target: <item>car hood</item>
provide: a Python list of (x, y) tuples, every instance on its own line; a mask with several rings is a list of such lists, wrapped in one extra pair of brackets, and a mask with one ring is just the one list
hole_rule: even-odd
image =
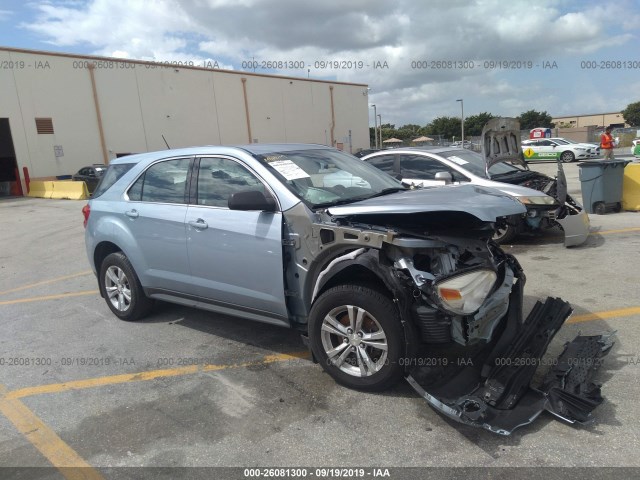
[[(489, 180), (485, 182), (492, 188), (498, 189), (506, 194), (511, 195), (517, 197), (533, 197), (548, 196), (544, 192), (516, 184), (513, 184), (496, 180)], [(551, 181), (553, 180), (549, 179)]]
[(482, 131), (482, 154), (485, 160), (485, 168), (488, 178), (490, 178), (489, 169), (495, 164), (503, 162), (509, 162), (515, 165), (519, 165), (528, 170), (528, 166), (524, 160), (521, 143), (520, 132), (520, 125), (518, 120), (514, 118), (504, 117), (498, 117), (490, 120), (484, 127)]
[(344, 217), (362, 215), (393, 214), (412, 214), (428, 212), (457, 212), (468, 213), (485, 222), (493, 222), (499, 217), (524, 213), (526, 209), (523, 204), (512, 197), (496, 189), (471, 185), (450, 185), (442, 187), (408, 190), (352, 203), (328, 208), (328, 213), (335, 217)]

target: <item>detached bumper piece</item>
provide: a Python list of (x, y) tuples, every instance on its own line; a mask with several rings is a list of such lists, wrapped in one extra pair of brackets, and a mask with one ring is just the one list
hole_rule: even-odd
[[(413, 368), (406, 380), (431, 406), (451, 418), (465, 424), (483, 428), (502, 435), (508, 435), (518, 427), (531, 423), (545, 410), (571, 423), (586, 423), (590, 421), (592, 410), (602, 402), (599, 386), (591, 382), (593, 374), (602, 363), (602, 357), (608, 353), (612, 345), (609, 336), (580, 336), (565, 345), (563, 353), (555, 360), (544, 361), (542, 358), (550, 342), (572, 311), (568, 303), (558, 298), (547, 298), (544, 304), (539, 301), (525, 321), (521, 321), (521, 292), (512, 292), (507, 321), (500, 337), (470, 358), (446, 361), (446, 368), (441, 361), (438, 368), (426, 367)], [(530, 383), (537, 369), (540, 365), (553, 365), (539, 388), (530, 387)]]

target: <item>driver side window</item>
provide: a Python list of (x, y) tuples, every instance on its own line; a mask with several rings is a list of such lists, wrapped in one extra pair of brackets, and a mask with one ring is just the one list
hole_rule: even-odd
[(231, 194), (243, 191), (259, 191), (266, 194), (265, 188), (262, 182), (243, 166), (232, 160), (224, 158), (201, 158), (199, 166), (197, 184), (197, 203), (198, 205), (228, 208), (228, 201)]

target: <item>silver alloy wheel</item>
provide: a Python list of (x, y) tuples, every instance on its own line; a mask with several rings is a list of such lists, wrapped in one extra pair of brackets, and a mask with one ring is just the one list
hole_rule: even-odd
[(575, 156), (572, 152), (568, 151), (566, 151), (562, 153), (561, 157), (561, 161), (564, 163), (570, 163), (574, 161), (575, 157)]
[(495, 241), (500, 241), (500, 239), (506, 236), (508, 230), (508, 226), (503, 226), (505, 227), (497, 227), (492, 238)]
[(368, 377), (380, 371), (385, 365), (388, 352), (388, 347), (386, 335), (379, 322), (368, 312), (362, 308), (351, 305), (344, 305), (335, 308), (328, 313), (323, 320), (321, 328), (321, 339), (324, 350), (330, 362), (346, 374), (357, 377)]
[(109, 300), (115, 309), (121, 312), (124, 312), (128, 310), (131, 304), (131, 290), (128, 278), (120, 267), (112, 265), (105, 271), (105, 290)]

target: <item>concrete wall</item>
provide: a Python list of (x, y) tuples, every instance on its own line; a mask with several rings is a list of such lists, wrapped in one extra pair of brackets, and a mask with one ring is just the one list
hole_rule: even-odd
[(608, 113), (587, 115), (583, 115), (559, 117), (554, 117), (551, 121), (557, 125), (562, 124), (570, 124), (575, 128), (594, 126), (603, 126), (623, 124), (626, 126), (623, 116), (620, 112), (614, 112)]
[[(163, 136), (172, 148), (197, 145), (291, 142), (330, 144), (344, 143), (344, 150), (349, 151), (349, 130), (352, 152), (369, 147), (367, 86), (196, 68), (165, 66), (150, 63), (25, 51), (14, 49), (0, 49), (0, 61), (13, 68), (0, 69), (0, 118), (9, 118), (19, 168), (28, 167), (31, 178), (42, 178), (75, 173), (81, 166), (104, 161), (98, 117), (101, 121), (108, 159), (115, 158), (118, 153), (132, 153), (166, 149)], [(36, 133), (35, 117), (53, 118), (54, 135)], [(88, 64), (94, 64), (93, 72), (100, 115), (98, 114)], [(63, 146), (64, 157), (55, 157), (53, 146)], [(246, 114), (243, 81), (248, 105), (249, 119)], [(332, 121), (331, 98), (333, 94), (334, 126)]]
[[(572, 128), (560, 128), (554, 129), (554, 136), (566, 138), (577, 142), (581, 142), (592, 143), (596, 140), (595, 133), (595, 127), (591, 126), (592, 127)], [(599, 144), (599, 137), (597, 141)]]

